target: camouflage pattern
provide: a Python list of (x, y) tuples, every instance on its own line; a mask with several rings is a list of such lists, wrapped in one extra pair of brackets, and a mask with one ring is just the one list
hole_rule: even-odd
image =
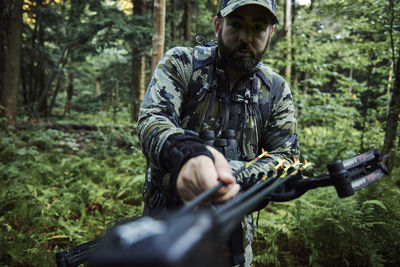
[[(237, 139), (239, 143), (239, 160), (229, 162), (234, 171), (261, 153), (262, 147), (269, 152), (270, 156), (260, 160), (238, 176), (237, 181), (243, 184), (249, 177), (253, 178), (271, 169), (279, 160), (284, 159), (290, 162), (299, 157), (299, 151), (297, 137), (297, 125), (292, 97), (288, 84), (267, 66), (261, 63), (246, 77), (240, 80), (230, 92), (226, 76), (217, 59), (213, 58), (212, 50), (216, 47), (197, 47), (193, 48), (177, 47), (168, 51), (160, 61), (155, 70), (141, 106), (138, 123), (138, 135), (149, 164), (143, 193), (145, 205), (149, 210), (173, 207), (174, 188), (171, 188), (171, 175), (161, 169), (160, 160), (161, 150), (166, 139), (173, 134), (184, 133), (184, 129), (192, 130), (198, 132), (208, 129), (216, 130), (221, 128), (221, 123), (225, 124), (225, 128), (235, 130)], [(251, 249), (250, 244), (253, 237), (253, 221), (252, 216), (248, 216), (242, 222), (247, 259), (251, 259)], [(245, 102), (224, 104), (223, 97), (235, 94), (244, 95), (249, 88), (257, 92), (256, 103)], [(209, 78), (210, 68), (215, 65), (215, 69), (209, 93), (205, 93), (197, 105), (187, 106), (196, 92), (202, 92), (202, 88)], [(212, 107), (208, 122), (202, 123), (209, 106), (211, 93), (214, 89), (222, 97), (217, 97)], [(226, 107), (230, 108), (228, 122), (223, 122), (223, 118), (227, 113)]]
[(278, 23), (278, 19), (276, 13), (275, 4), (275, 0), (220, 0), (219, 3), (219, 9), (218, 9), (222, 16), (225, 17), (236, 9), (244, 5), (251, 4), (257, 4), (262, 6), (266, 8), (270, 13), (273, 17), (275, 23)]

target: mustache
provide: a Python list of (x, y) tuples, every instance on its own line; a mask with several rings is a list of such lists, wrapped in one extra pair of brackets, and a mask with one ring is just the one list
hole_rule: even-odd
[(242, 42), (238, 44), (233, 48), (233, 52), (239, 51), (243, 51), (250, 52), (253, 56), (256, 55), (256, 51), (255, 50), (251, 45), (247, 43)]

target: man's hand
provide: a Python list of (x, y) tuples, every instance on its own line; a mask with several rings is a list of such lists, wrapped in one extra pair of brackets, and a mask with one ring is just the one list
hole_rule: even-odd
[(177, 182), (177, 189), (180, 196), (184, 202), (188, 202), (204, 191), (216, 186), (221, 180), (225, 185), (218, 190), (211, 200), (214, 202), (224, 202), (234, 197), (240, 191), (240, 186), (236, 183), (235, 179), (232, 175), (232, 171), (225, 157), (220, 152), (210, 146), (206, 147), (210, 150), (216, 162), (213, 162), (209, 157), (201, 155), (190, 159), (183, 165), (178, 175)]

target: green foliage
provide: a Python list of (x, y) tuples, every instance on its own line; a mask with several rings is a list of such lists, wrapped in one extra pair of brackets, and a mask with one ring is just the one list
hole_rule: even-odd
[(260, 225), (256, 230), (255, 251), (255, 261), (268, 266), (328, 266), (397, 266), (400, 261), (400, 247), (398, 230), (400, 222), (399, 188), (393, 187), (393, 181), (383, 180), (359, 192), (355, 196), (345, 199), (339, 199), (333, 188), (315, 190), (310, 192), (293, 202), (283, 204), (279, 203), (271, 203), (265, 210), (261, 212)]
[[(152, 2), (147, 0), (147, 10), (145, 16), (128, 15), (117, 7), (116, 1), (91, 0), (82, 2), (59, 1), (44, 5), (27, 4), (25, 14), (31, 21), (24, 24), (22, 55), (22, 88), (19, 102), (24, 104), (19, 121), (26, 121), (38, 103), (44, 81), (49, 86), (48, 99), (55, 92), (56, 82), (60, 76), (60, 92), (57, 96), (51, 119), (63, 123), (83, 123), (99, 126), (99, 131), (64, 131), (39, 128), (20, 130), (10, 126), (0, 128), (0, 266), (54, 266), (55, 252), (91, 240), (118, 219), (140, 215), (142, 207), (141, 189), (146, 161), (140, 150), (134, 127), (130, 125), (131, 62), (143, 53), (150, 55), (152, 28)], [(400, 38), (400, 10), (397, 1), (391, 9), (388, 1), (354, 1), (314, 0), (312, 6), (297, 6), (293, 22), (291, 46), (292, 56), (292, 77), (288, 77), (296, 104), (301, 152), (303, 158), (313, 163), (306, 174), (312, 176), (326, 171), (325, 165), (335, 160), (347, 158), (368, 150), (382, 147), (389, 94), (394, 82), (388, 80), (394, 52), (398, 51)], [(400, 169), (398, 165), (392, 172), (391, 180), (387, 177), (347, 199), (338, 199), (333, 189), (319, 189), (308, 193), (300, 199), (286, 203), (271, 203), (260, 215), (259, 226), (255, 229), (254, 260), (260, 266), (399, 266)], [(212, 1), (192, 1), (192, 41), (183, 41), (183, 18), (184, 0), (175, 0), (175, 8), (167, 8), (166, 49), (176, 45), (193, 45), (195, 35), (203, 35), (207, 41), (214, 38), (212, 23), (217, 8)], [(288, 63), (284, 59), (288, 43), (283, 39), (284, 9), (281, 1), (277, 11), (281, 21), (263, 60), (281, 74)], [(74, 94), (70, 116), (62, 119), (66, 98), (62, 92), (69, 84), (69, 74), (73, 75)], [(175, 23), (177, 40), (172, 40), (171, 21)], [(100, 84), (101, 94), (96, 95), (96, 82)]]
[[(399, 14), (398, 4), (394, 3), (393, 12), (394, 16), (392, 21), (390, 1), (313, 1), (312, 6), (296, 6), (296, 12), (293, 21), (291, 42), (292, 60), (292, 77), (286, 77), (291, 83), (298, 114), (299, 123), (302, 130), (302, 151), (305, 156), (313, 154), (311, 158), (319, 164), (342, 155), (341, 149), (348, 145), (349, 155), (375, 148), (383, 147), (383, 132), (387, 115), (388, 97), (388, 88), (393, 85), (388, 79), (390, 75), (393, 60), (392, 53), (398, 51), (400, 32), (398, 28)], [(265, 61), (283, 73), (288, 62), (282, 59), (288, 44), (285, 40), (282, 30), (278, 24), (277, 33), (278, 42), (272, 44), (269, 51), (265, 56)], [(320, 137), (327, 136), (326, 131), (330, 132), (331, 137), (336, 137), (333, 143), (319, 151), (311, 151), (319, 148), (310, 146), (308, 133), (312, 127), (322, 127), (322, 133), (312, 132)], [(321, 146), (327, 142), (318, 138)], [(357, 137), (351, 141), (345, 136)], [(324, 151), (331, 151), (331, 155), (325, 155)], [(390, 33), (394, 39), (391, 44)]]
[(131, 130), (121, 127), (120, 130), (108, 129), (92, 132), (64, 132), (55, 130), (29, 129), (16, 133), (2, 131), (0, 137), (0, 174), (1, 179), (0, 214), (0, 230), (1, 264), (13, 265), (54, 266), (55, 252), (90, 240), (98, 236), (108, 227), (119, 219), (141, 215), (142, 204), (140, 191), (144, 178), (145, 159), (137, 148), (137, 137), (131, 134)]

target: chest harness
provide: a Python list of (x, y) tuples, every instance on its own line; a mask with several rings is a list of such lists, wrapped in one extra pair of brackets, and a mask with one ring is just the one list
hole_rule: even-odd
[[(223, 105), (224, 115), (219, 119), (219, 123), (215, 131), (217, 136), (223, 130), (235, 130), (240, 129), (240, 134), (238, 137), (239, 150), (243, 149), (243, 144), (246, 126), (246, 122), (250, 116), (254, 117), (257, 124), (258, 131), (262, 130), (262, 115), (259, 106), (259, 89), (257, 85), (260, 80), (254, 69), (247, 78), (240, 80), (234, 87), (232, 92), (226, 90), (228, 86), (219, 78), (224, 76), (225, 72), (218, 67), (218, 60), (216, 54), (216, 46), (211, 47), (211, 56), (205, 61), (193, 62), (193, 70), (207, 66), (207, 79), (203, 86), (195, 92), (192, 92), (189, 84), (189, 101), (185, 101), (186, 105), (183, 108), (182, 117), (191, 117), (200, 103), (204, 101), (205, 97), (209, 94), (209, 103), (203, 119), (200, 123), (201, 131), (207, 129), (213, 107), (217, 100)], [(258, 133), (253, 133), (257, 140)], [(198, 46), (193, 49), (201, 49)], [(239, 153), (243, 155), (243, 151)]]
[[(215, 132), (217, 136), (223, 130), (233, 129), (235, 131), (240, 128), (240, 136), (238, 141), (239, 153), (243, 155), (243, 143), (247, 119), (249, 115), (253, 116), (256, 120), (258, 130), (262, 129), (262, 118), (258, 102), (258, 98), (259, 90), (257, 86), (259, 79), (254, 70), (247, 81), (240, 81), (235, 86), (231, 94), (219, 87), (217, 74), (220, 77), (225, 74), (223, 70), (217, 68), (216, 50), (214, 45), (211, 49), (211, 60), (207, 62), (208, 66), (207, 80), (201, 88), (195, 92), (191, 93), (189, 88), (189, 101), (185, 101), (185, 105), (182, 112), (183, 117), (192, 116), (199, 104), (205, 99), (206, 95), (210, 95), (208, 106), (203, 119), (200, 124), (202, 130), (206, 130), (211, 115), (212, 109), (217, 100), (223, 105), (224, 115), (220, 118), (220, 122)], [(243, 231), (241, 225), (238, 225), (227, 244), (231, 251), (232, 255), (231, 259), (234, 266), (244, 266), (245, 260), (243, 242)], [(194, 71), (199, 66), (193, 66)], [(235, 89), (239, 88), (239, 92)], [(242, 86), (245, 89), (240, 89)], [(196, 47), (195, 49), (201, 49)]]

